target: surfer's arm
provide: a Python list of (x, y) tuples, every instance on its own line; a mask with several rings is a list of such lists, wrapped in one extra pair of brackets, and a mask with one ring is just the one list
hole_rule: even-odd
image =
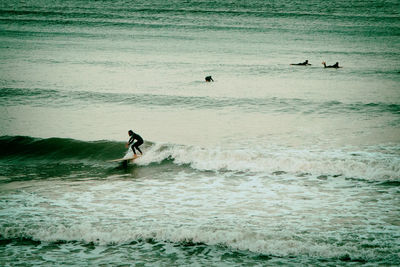
[(127, 144), (128, 146), (132, 144), (134, 141), (134, 137), (131, 137), (128, 142)]

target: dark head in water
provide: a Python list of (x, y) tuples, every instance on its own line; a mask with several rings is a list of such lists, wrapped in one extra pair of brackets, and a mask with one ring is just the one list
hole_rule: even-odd
[(324, 68), (342, 68), (339, 66), (339, 62), (337, 62), (333, 65), (329, 65), (327, 66), (325, 61), (322, 62), (322, 63), (324, 66)]
[(129, 136), (131, 136), (135, 133), (131, 130), (129, 130), (128, 133)]
[(214, 81), (211, 76), (206, 76), (205, 79), (206, 82), (210, 82), (213, 81), (214, 83)]

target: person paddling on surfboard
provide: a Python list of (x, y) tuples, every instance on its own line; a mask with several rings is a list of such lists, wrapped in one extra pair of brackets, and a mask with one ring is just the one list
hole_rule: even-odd
[(335, 69), (339, 68), (343, 68), (339, 66), (339, 62), (337, 62), (333, 65), (329, 65), (327, 66), (325, 61), (322, 62), (322, 63), (324, 66), (324, 68), (337, 68)]
[[(137, 157), (136, 153), (135, 148), (139, 151), (141, 155), (143, 154), (139, 147), (139, 146), (143, 144), (143, 140), (141, 136), (135, 133), (131, 130), (129, 130), (128, 133), (128, 135), (131, 137), (126, 145), (126, 147), (132, 146), (131, 147), (135, 157)], [(136, 142), (133, 141), (137, 140), (136, 141)]]
[(312, 65), (308, 63), (308, 60), (305, 60), (303, 63), (291, 64), (290, 65), (304, 66), (308, 66)]

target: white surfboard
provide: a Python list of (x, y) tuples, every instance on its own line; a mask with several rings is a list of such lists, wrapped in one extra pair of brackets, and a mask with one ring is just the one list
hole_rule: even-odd
[(138, 156), (126, 157), (118, 159), (110, 160), (108, 162), (132, 162), (136, 159), (142, 156), (140, 156), (140, 155)]

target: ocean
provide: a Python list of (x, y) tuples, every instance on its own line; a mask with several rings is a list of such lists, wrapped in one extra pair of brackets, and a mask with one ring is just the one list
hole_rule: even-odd
[[(400, 2), (396, 0), (332, 1), (310, 0), (261, 1), (199, 0), (96, 1), (82, 0), (1, 0), (0, 9), (0, 266), (400, 266)], [(125, 146), (130, 128), (144, 138), (143, 156), (128, 165), (109, 161), (132, 154)], [(331, 66), (337, 62), (342, 68), (324, 68), (322, 61)], [(309, 60), (310, 66), (289, 65)], [(210, 74), (215, 82), (205, 82), (204, 78)]]

